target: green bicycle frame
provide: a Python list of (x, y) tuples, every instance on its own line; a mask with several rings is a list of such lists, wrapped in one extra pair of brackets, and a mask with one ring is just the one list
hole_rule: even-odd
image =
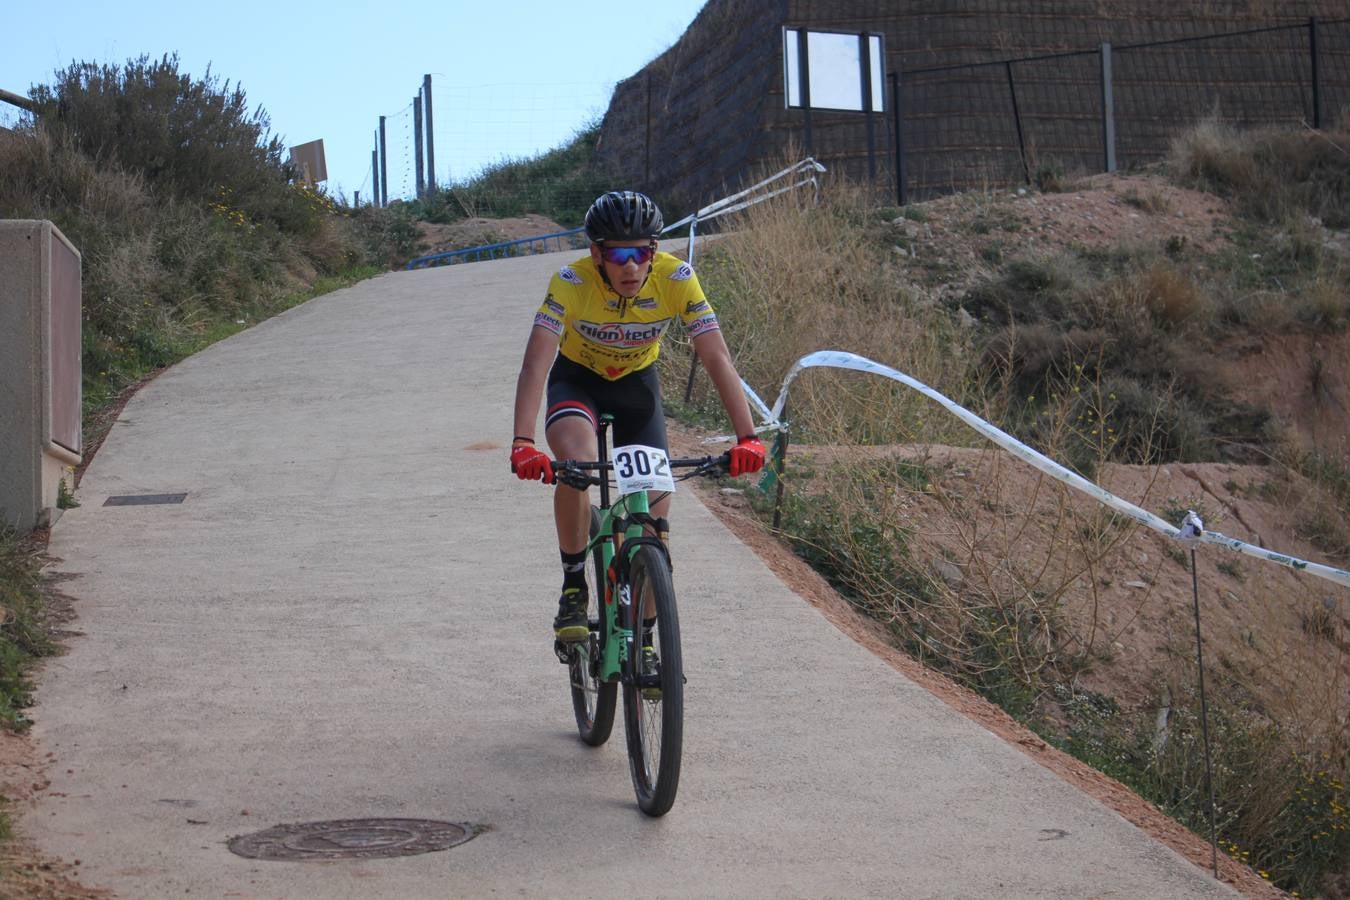
[[(621, 579), (614, 564), (616, 556), (616, 537), (621, 538), (625, 553), (630, 555), (643, 545), (635, 540), (644, 536), (643, 519), (650, 515), (649, 498), (645, 490), (626, 495), (611, 506), (607, 468), (601, 468), (599, 481), (601, 525), (597, 534), (588, 544), (586, 552), (599, 555), (605, 575), (605, 584), (596, 587), (603, 592), (599, 605), (602, 611), (602, 644), (598, 677), (602, 681), (612, 681), (619, 677), (628, 663), (633, 641), (633, 631), (626, 626), (629, 606), (633, 601), (627, 579)], [(608, 457), (607, 431), (613, 417), (603, 414), (598, 432), (599, 457), (602, 461)]]

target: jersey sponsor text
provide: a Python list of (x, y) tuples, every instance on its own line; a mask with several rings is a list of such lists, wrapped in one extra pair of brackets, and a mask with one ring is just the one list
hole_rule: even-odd
[(700, 317), (687, 324), (686, 329), (690, 337), (692, 338), (711, 331), (720, 330), (720, 326), (714, 314), (708, 314)]
[(536, 313), (534, 325), (545, 328), (555, 334), (561, 334), (563, 330), (563, 322), (542, 312)]
[(581, 335), (588, 340), (610, 347), (643, 347), (658, 341), (672, 320), (668, 318), (659, 321), (626, 323), (620, 322), (598, 323), (582, 320), (574, 322), (573, 327)]

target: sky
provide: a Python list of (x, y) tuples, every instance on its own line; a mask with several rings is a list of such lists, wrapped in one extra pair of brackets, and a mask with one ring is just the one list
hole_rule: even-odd
[[(413, 196), (415, 183), (412, 107), (426, 73), (432, 75), (435, 169), (436, 181), (465, 180), (492, 163), (535, 155), (568, 142), (584, 124), (603, 115), (615, 84), (634, 74), (678, 40), (707, 0), (667, 0), (643, 5), (583, 0), (509, 0), (497, 3), (462, 0), (386, 0), (377, 4), (318, 3), (313, 0), (238, 0), (225, 4), (188, 4), (178, 0), (68, 0), (59, 21), (40, 3), (7, 4), (0, 42), (0, 88), (23, 96), (75, 61), (118, 65), (141, 55), (178, 54), (180, 72), (203, 78), (207, 72), (243, 87), (251, 110), (262, 106), (287, 147), (323, 139), (330, 193), (371, 197), (371, 155), (381, 114), (386, 116), (389, 198)], [(0, 102), (0, 125), (14, 125), (23, 112)]]

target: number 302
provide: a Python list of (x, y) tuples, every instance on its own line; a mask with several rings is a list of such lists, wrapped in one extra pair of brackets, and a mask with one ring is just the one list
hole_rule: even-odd
[(652, 455), (641, 449), (625, 449), (615, 455), (615, 462), (618, 475), (624, 480), (632, 478), (636, 475), (644, 477), (652, 475), (665, 476), (669, 474), (668, 460), (659, 452), (655, 454), (656, 463), (653, 467)]

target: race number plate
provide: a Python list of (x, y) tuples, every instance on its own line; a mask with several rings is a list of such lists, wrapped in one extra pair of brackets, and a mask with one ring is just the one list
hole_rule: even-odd
[(618, 494), (622, 496), (640, 491), (651, 491), (674, 492), (675, 485), (666, 453), (658, 448), (640, 445), (627, 445), (613, 448), (612, 457)]

